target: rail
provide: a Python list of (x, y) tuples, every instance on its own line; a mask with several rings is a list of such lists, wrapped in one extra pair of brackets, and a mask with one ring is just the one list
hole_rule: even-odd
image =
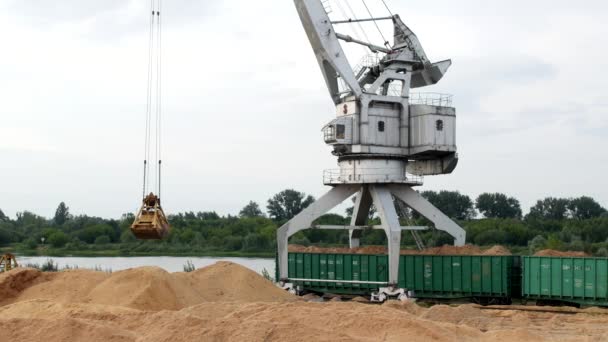
[(411, 104), (428, 105), (444, 107), (451, 107), (452, 105), (453, 95), (449, 94), (436, 93), (430, 92), (423, 92), (419, 93), (410, 93), (409, 102)]
[(423, 176), (414, 175), (399, 170), (378, 168), (369, 168), (361, 169), (361, 168), (351, 172), (345, 170), (337, 169), (330, 169), (324, 170), (323, 177), (323, 181), (325, 185), (346, 184), (392, 183), (400, 183), (414, 185), (422, 185), (424, 180)]

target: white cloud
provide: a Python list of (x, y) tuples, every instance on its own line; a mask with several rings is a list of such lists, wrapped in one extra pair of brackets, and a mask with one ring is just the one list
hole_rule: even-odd
[[(429, 5), (426, 1), (387, 2), (418, 35), (431, 60), (453, 58), (454, 65), (439, 86), (427, 90), (454, 93), (458, 116), (460, 164), (453, 175), (427, 178), (426, 189), (457, 189), (474, 197), (482, 191), (503, 191), (520, 198), (525, 209), (540, 197), (592, 195), (608, 207), (606, 141), (608, 105), (604, 95), (607, 50), (602, 44), (608, 4), (592, 0), (581, 6), (564, 1), (506, 2), (464, 1), (456, 3), (444, 0)], [(273, 0), (212, 2), (208, 1), (163, 1), (164, 203), (168, 211), (209, 210), (234, 214), (251, 199), (262, 203), (274, 193), (288, 187), (320, 196), (326, 189), (321, 183), (322, 169), (335, 167), (335, 160), (321, 140), (319, 128), (332, 118), (334, 109), (292, 2)], [(54, 1), (14, 0), (0, 4), (0, 27), (3, 52), (0, 56), (0, 145), (3, 165), (0, 180), (0, 208), (10, 215), (25, 208), (50, 217), (59, 201), (66, 201), (74, 212), (116, 217), (137, 207), (140, 193), (147, 58), (148, 1)], [(386, 15), (381, 3), (368, 1), (373, 14)], [(373, 24), (363, 26), (371, 39), (380, 39)], [(356, 64), (363, 49), (348, 47)], [(334, 15), (342, 15), (334, 5)]]

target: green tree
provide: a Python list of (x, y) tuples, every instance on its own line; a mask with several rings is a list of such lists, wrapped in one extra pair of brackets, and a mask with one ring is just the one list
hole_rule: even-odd
[(243, 238), (240, 236), (229, 236), (224, 239), (224, 248), (225, 248), (230, 251), (236, 251), (241, 249), (243, 244)]
[(434, 191), (425, 191), (420, 194), (450, 218), (460, 220), (468, 220), (474, 218), (476, 214), (472, 201), (469, 196), (464, 195), (457, 191), (450, 191), (442, 190), (438, 192)]
[(38, 243), (35, 239), (30, 237), (23, 242), (28, 249), (32, 249), (32, 250), (37, 248), (38, 244)]
[(96, 224), (94, 225), (85, 227), (85, 228), (76, 232), (75, 236), (79, 238), (80, 240), (90, 244), (94, 243), (97, 237), (105, 235), (109, 237), (114, 235), (115, 231), (110, 225), (106, 224)]
[(569, 199), (548, 197), (542, 200), (538, 200), (536, 204), (531, 208), (527, 218), (537, 219), (554, 220), (561, 220), (567, 217), (567, 212), (569, 201)]
[(184, 230), (183, 230), (179, 236), (179, 239), (182, 243), (189, 244), (194, 240), (195, 236), (195, 234), (193, 230), (189, 228)]
[(290, 219), (299, 213), (305, 208), (314, 202), (314, 198), (313, 197), (302, 192), (299, 192), (292, 189), (286, 189), (273, 196), (268, 202), (267, 209), (270, 217), (276, 221), (280, 222)]
[(477, 197), (475, 204), (477, 210), (487, 218), (521, 218), (522, 213), (519, 201), (512, 197), (508, 197), (504, 194), (500, 193), (483, 193)]
[(545, 248), (555, 250), (559, 250), (563, 249), (563, 243), (557, 236), (552, 234), (552, 235), (549, 236), (545, 245)]
[(131, 243), (136, 241), (136, 239), (130, 229), (127, 229), (123, 231), (120, 237), (120, 241), (123, 243)]
[[(374, 205), (372, 204), (370, 207), (368, 217), (369, 220), (373, 219), (376, 213), (376, 209)], [(345, 212), (346, 216), (351, 217), (353, 217), (352, 216), (354, 212), (354, 206), (352, 206), (347, 208), (346, 207)], [(353, 203), (356, 203), (356, 196), (352, 196), (351, 199)], [(394, 202), (395, 201), (399, 199), (393, 198)]]
[(109, 244), (111, 241), (109, 236), (105, 235), (101, 235), (96, 238), (94, 242), (97, 245), (102, 245)]
[(15, 224), (18, 229), (19, 230), (28, 235), (40, 230), (48, 226), (47, 221), (44, 217), (40, 216), (28, 211), (23, 211), (16, 214), (17, 220), (16, 218)]
[[(220, 218), (220, 216), (215, 212), (199, 212), (192, 218), (197, 218), (203, 220), (219, 220)], [(186, 213), (186, 218), (188, 215), (188, 213)]]
[(542, 235), (538, 235), (528, 242), (528, 246), (530, 251), (530, 253), (534, 253), (543, 248), (545, 248), (546, 243), (547, 245), (547, 241)]
[(270, 246), (269, 241), (262, 235), (251, 233), (246, 236), (243, 240), (242, 245), (242, 250), (247, 251), (262, 251), (268, 249)]
[(3, 228), (0, 228), (0, 245), (7, 245), (14, 241), (13, 240), (12, 236), (11, 231), (8, 230)]
[(52, 246), (56, 248), (60, 248), (65, 246), (65, 244), (71, 239), (64, 232), (60, 231), (53, 231), (48, 237), (48, 243)]
[(9, 221), (9, 219), (0, 208), (0, 222), (5, 222)]
[(56, 210), (55, 215), (53, 220), (55, 224), (60, 226), (64, 224), (69, 218), (70, 217), (69, 210), (69, 209), (64, 202), (60, 202)]
[(263, 213), (257, 203), (253, 201), (251, 201), (239, 212), (239, 217), (243, 218), (246, 217), (263, 217)]
[(601, 205), (592, 198), (585, 196), (581, 196), (583, 197), (575, 198), (570, 200), (567, 207), (570, 217), (581, 220), (594, 218), (602, 216), (606, 211)]

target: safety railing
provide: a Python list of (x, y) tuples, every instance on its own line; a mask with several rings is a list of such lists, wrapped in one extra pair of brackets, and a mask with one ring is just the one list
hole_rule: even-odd
[(449, 94), (438, 93), (428, 92), (422, 92), (418, 93), (410, 93), (409, 102), (411, 104), (428, 105), (446, 107), (451, 107), (452, 103), (453, 95)]
[(383, 183), (400, 183), (414, 185), (422, 185), (424, 180), (423, 176), (414, 175), (406, 172), (402, 172), (389, 169), (375, 169), (370, 168), (366, 169), (357, 169), (357, 171), (349, 172), (348, 170), (334, 169), (330, 169), (324, 170), (323, 177), (323, 181), (325, 185), (348, 184), (360, 184)]

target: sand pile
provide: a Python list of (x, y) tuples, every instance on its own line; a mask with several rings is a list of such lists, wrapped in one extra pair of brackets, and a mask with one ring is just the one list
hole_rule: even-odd
[[(380, 339), (386, 341), (402, 341), (406, 335), (409, 341), (451, 341), (455, 335), (462, 341), (483, 341), (484, 334), (476, 328), (420, 319), (415, 315), (388, 307), (355, 303), (314, 303), (296, 302), (279, 304), (275, 303), (229, 303), (209, 302), (180, 311), (141, 312), (114, 313), (115, 318), (95, 318), (98, 307), (92, 308), (93, 314), (82, 312), (69, 312), (58, 317), (54, 311), (45, 312), (32, 319), (23, 319), (22, 312), (16, 315), (19, 306), (30, 309), (28, 302), (12, 304), (11, 311), (0, 307), (0, 327), (3, 331), (2, 338), (13, 341), (36, 341), (43, 340), (47, 342), (67, 340), (98, 341), (277, 341), (375, 341)], [(230, 310), (224, 310), (227, 303)]]
[[(422, 250), (414, 250), (402, 249), (399, 254), (406, 255), (511, 255), (511, 252), (505, 247), (498, 245), (496, 245), (487, 250), (483, 251), (478, 247), (473, 245), (458, 246), (444, 245), (445, 246), (429, 248)], [(323, 247), (311, 246), (289, 245), (289, 252), (304, 253), (321, 253), (330, 254), (334, 253), (341, 254), (387, 254), (387, 248), (384, 246), (364, 246), (355, 248), (341, 247)]]
[(505, 247), (500, 245), (496, 245), (482, 252), (483, 255), (495, 255), (499, 256), (503, 255), (505, 256), (512, 255), (511, 251)]
[(110, 274), (88, 270), (72, 270), (60, 272), (46, 273), (29, 269), (20, 269), (0, 275), (0, 294), (3, 300), (2, 304), (38, 299), (49, 300), (64, 303), (86, 303), (123, 306), (143, 310), (176, 310), (209, 301), (274, 301), (297, 300), (295, 297), (275, 286), (254, 272), (242, 266), (227, 262), (219, 262), (213, 265), (188, 273), (169, 273), (158, 267), (144, 267), (125, 270)]
[(229, 262), (218, 262), (215, 264), (207, 267), (201, 268), (191, 273), (186, 273), (176, 274), (177, 278), (186, 278), (191, 287), (194, 288), (201, 297), (202, 301), (246, 301), (250, 302), (255, 301), (259, 302), (293, 300), (293, 296), (275, 286), (258, 274), (243, 266)]
[(587, 257), (590, 255), (586, 253), (578, 251), (561, 251), (549, 249), (545, 249), (539, 251), (534, 254), (534, 256), (545, 256), (566, 257)]
[(5, 296), (0, 308), (0, 342), (67, 341), (134, 341), (334, 341), (472, 341), (574, 341), (579, 340), (598, 341), (607, 340), (608, 309), (585, 310), (569, 309), (568, 314), (539, 311), (517, 311), (515, 306), (483, 310), (474, 305), (420, 307), (416, 303), (392, 301), (379, 305), (350, 302), (309, 302), (298, 300), (246, 268), (231, 263), (221, 262), (190, 273), (168, 273), (156, 267), (135, 268), (111, 274), (82, 270), (53, 273), (42, 273), (36, 270), (18, 269), (0, 275), (0, 294)]
[(384, 246), (364, 246), (355, 248), (341, 247), (325, 247), (311, 246), (293, 245), (289, 245), (288, 248), (289, 252), (304, 253), (315, 253), (334, 254), (332, 253), (341, 254), (386, 254), (388, 249)]
[(18, 268), (8, 272), (0, 273), (0, 303), (4, 304), (6, 302), (19, 294), (28, 287), (35, 283), (42, 274), (40, 271), (32, 269), (22, 268)]
[(442, 245), (444, 246), (429, 248), (424, 250), (419, 254), (438, 255), (481, 255), (481, 250), (479, 247), (472, 245), (459, 246), (447, 245)]
[(144, 310), (177, 310), (187, 306), (199, 303), (192, 293), (193, 289), (183, 285), (179, 280), (175, 279), (172, 275), (161, 268), (157, 267), (143, 267), (116, 272), (95, 287), (88, 293), (86, 302), (111, 305), (119, 305)]

